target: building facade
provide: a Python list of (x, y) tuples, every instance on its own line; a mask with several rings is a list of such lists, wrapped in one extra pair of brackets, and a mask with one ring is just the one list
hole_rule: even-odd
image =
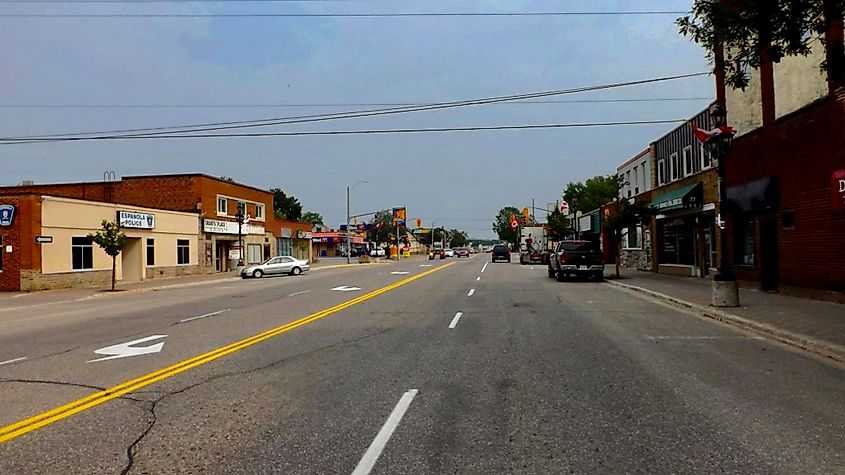
[[(617, 176), (621, 178), (620, 199), (627, 199), (632, 202), (650, 203), (652, 196), (654, 160), (652, 147), (644, 150), (617, 167)], [(621, 266), (647, 271), (652, 269), (651, 226), (635, 225), (622, 232)]]
[(97, 202), (27, 193), (15, 195), (0, 195), (0, 207), (9, 212), (9, 219), (0, 219), (0, 244), (2, 251), (0, 258), (0, 291), (28, 291), (74, 287), (95, 287), (108, 285), (111, 279), (112, 259), (88, 237), (99, 229), (103, 220), (119, 222), (127, 238), (125, 246), (115, 263), (117, 279), (124, 282), (137, 282), (155, 277), (185, 275), (204, 272), (199, 265), (197, 225), (197, 214), (139, 207), (133, 205)]

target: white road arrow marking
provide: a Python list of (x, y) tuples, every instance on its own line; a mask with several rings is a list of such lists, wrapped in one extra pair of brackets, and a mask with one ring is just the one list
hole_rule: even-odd
[(423, 267), (433, 267), (433, 265), (431, 264), (421, 264), (418, 266)]
[(345, 286), (341, 286), (330, 289), (333, 291), (337, 291), (346, 292), (362, 290), (360, 288), (356, 287), (352, 287), (344, 285)]
[(390, 273), (393, 275), (405, 275), (410, 273), (411, 272), (403, 271), (394, 271)]
[(167, 335), (154, 335), (147, 337), (120, 344), (110, 346), (95, 350), (95, 354), (106, 355), (110, 355), (106, 357), (87, 361), (88, 363), (128, 357), (139, 356), (141, 355), (160, 352), (163, 348), (164, 342), (160, 342), (149, 346), (141, 347), (137, 347), (131, 346), (138, 344), (167, 337)]

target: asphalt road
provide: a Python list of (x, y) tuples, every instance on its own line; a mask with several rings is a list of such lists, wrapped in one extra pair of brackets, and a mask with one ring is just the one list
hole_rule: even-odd
[[(541, 267), (499, 263), (485, 266), (486, 255), (468, 259), (443, 261), (411, 260), (391, 264), (319, 271), (301, 276), (227, 282), (155, 292), (125, 293), (66, 304), (0, 311), (0, 441), (0, 473), (396, 473), (628, 473), (845, 473), (845, 374), (842, 367), (599, 282), (554, 282)], [(136, 348), (163, 343), (160, 351), (101, 361), (94, 350), (157, 335)], [(214, 351), (239, 341), (224, 354)], [(258, 340), (247, 339), (275, 328)]]

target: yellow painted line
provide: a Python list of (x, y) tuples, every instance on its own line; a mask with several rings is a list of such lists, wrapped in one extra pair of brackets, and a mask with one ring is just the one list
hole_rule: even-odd
[(10, 425), (0, 428), (0, 444), (71, 416), (150, 385), (259, 343), (294, 329), (308, 324), (402, 286), (452, 265), (453, 262), (410, 277), (366, 294), (240, 341), (219, 348), (120, 384), (111, 388), (90, 395), (51, 410)]

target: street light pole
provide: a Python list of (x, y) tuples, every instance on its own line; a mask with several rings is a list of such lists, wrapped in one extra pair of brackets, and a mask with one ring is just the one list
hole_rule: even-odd
[(347, 264), (351, 263), (351, 242), (350, 221), (351, 217), (350, 206), (350, 193), (352, 189), (359, 185), (363, 183), (370, 183), (366, 180), (362, 180), (351, 186), (347, 186), (347, 191), (346, 195), (347, 199), (347, 206), (346, 227), (347, 225), (346, 234), (346, 244)]
[(733, 135), (733, 129), (727, 127), (727, 110), (721, 104), (714, 104), (709, 110), (714, 129), (714, 133), (706, 143), (711, 153), (717, 160), (717, 167), (719, 198), (718, 213), (716, 223), (720, 229), (720, 263), (716, 274), (713, 279), (712, 296), (712, 305), (718, 307), (739, 307), (739, 297), (738, 286), (728, 253), (728, 234), (725, 224), (725, 206), (727, 202), (726, 186), (724, 185), (726, 156), (730, 148)]

